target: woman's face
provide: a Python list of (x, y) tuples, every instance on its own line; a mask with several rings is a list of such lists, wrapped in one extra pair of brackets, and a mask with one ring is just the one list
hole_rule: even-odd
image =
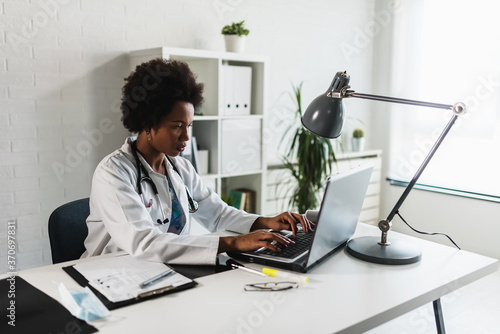
[(150, 145), (156, 150), (170, 156), (177, 156), (185, 149), (186, 143), (189, 139), (188, 129), (192, 124), (194, 117), (194, 107), (190, 102), (178, 101), (173, 106), (171, 112), (162, 119), (157, 127), (151, 129), (151, 138)]

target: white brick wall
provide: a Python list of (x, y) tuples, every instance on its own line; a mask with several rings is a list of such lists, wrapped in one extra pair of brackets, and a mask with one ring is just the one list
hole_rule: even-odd
[[(353, 27), (361, 26), (370, 19), (371, 4), (365, 1), (297, 0), (243, 0), (239, 1), (219, 0), (112, 1), (92, 0), (19, 0), (0, 2), (0, 271), (6, 272), (6, 228), (8, 220), (17, 219), (17, 267), (21, 269), (52, 263), (47, 233), (47, 218), (56, 207), (69, 201), (89, 195), (92, 173), (99, 160), (122, 144), (126, 135), (115, 107), (124, 78), (129, 72), (127, 54), (129, 50), (166, 46), (223, 50), (224, 46), (220, 31), (223, 25), (245, 19), (251, 31), (247, 44), (247, 53), (268, 55), (271, 59), (269, 92), (270, 104), (275, 104), (284, 91), (290, 91), (290, 82), (307, 81), (307, 93), (314, 95), (317, 91), (324, 91), (336, 71), (350, 66), (360, 71), (368, 70), (371, 63), (371, 49), (364, 50), (349, 64), (338, 49), (339, 42), (352, 40)], [(79, 156), (77, 161), (63, 175), (57, 175), (53, 167), (54, 163), (67, 164), (70, 152), (77, 152), (87, 140), (81, 131), (98, 129), (102, 119), (108, 119), (114, 130), (104, 135), (104, 140)], [(314, 66), (320, 63), (335, 64), (326, 75)], [(271, 151), (275, 149), (276, 134), (268, 138)], [(307, 48), (320, 50), (319, 54), (307, 52)], [(342, 26), (342, 32), (334, 32), (337, 26)]]

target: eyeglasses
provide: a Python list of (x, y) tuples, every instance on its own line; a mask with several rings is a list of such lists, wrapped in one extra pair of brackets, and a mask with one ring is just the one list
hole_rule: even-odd
[(247, 284), (244, 286), (244, 290), (247, 291), (282, 291), (291, 289), (299, 287), (297, 282), (290, 282), (284, 281), (282, 282), (273, 282), (259, 283)]

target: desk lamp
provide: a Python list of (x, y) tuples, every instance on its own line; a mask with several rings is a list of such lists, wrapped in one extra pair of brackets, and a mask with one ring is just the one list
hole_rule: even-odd
[(350, 240), (347, 245), (347, 251), (355, 257), (369, 262), (394, 265), (415, 263), (421, 259), (421, 250), (409, 243), (396, 239), (391, 242), (388, 241), (388, 233), (392, 226), (392, 220), (416, 183), (418, 179), (458, 117), (466, 113), (466, 105), (460, 102), (453, 105), (448, 105), (396, 98), (358, 93), (349, 89), (350, 76), (345, 72), (337, 72), (327, 91), (313, 100), (304, 113), (301, 120), (303, 125), (310, 131), (322, 137), (329, 138), (337, 138), (341, 134), (345, 118), (345, 111), (343, 105), (343, 99), (352, 97), (394, 103), (427, 107), (452, 110), (453, 114), (451, 118), (426, 157), (423, 162), (386, 219), (379, 222), (378, 226), (381, 231), (381, 238), (375, 237), (360, 237)]

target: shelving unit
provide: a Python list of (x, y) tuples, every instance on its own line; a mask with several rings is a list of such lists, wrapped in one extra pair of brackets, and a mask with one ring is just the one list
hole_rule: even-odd
[[(208, 175), (201, 175), (205, 183), (220, 194), (228, 194), (231, 189), (242, 188), (252, 189), (256, 192), (256, 214), (263, 214), (265, 199), (266, 175), (267, 168), (263, 145), (264, 113), (266, 109), (266, 97), (268, 57), (241, 54), (177, 48), (160, 47), (151, 49), (132, 51), (130, 55), (130, 63), (132, 71), (138, 64), (158, 57), (186, 62), (197, 76), (198, 81), (204, 83), (204, 94), (205, 102), (195, 116), (193, 126), (193, 135), (201, 149), (209, 150)], [(234, 66), (243, 66), (251, 68), (251, 80), (250, 111), (248, 115), (225, 115), (224, 109), (226, 105), (225, 96), (225, 72), (227, 65)]]

